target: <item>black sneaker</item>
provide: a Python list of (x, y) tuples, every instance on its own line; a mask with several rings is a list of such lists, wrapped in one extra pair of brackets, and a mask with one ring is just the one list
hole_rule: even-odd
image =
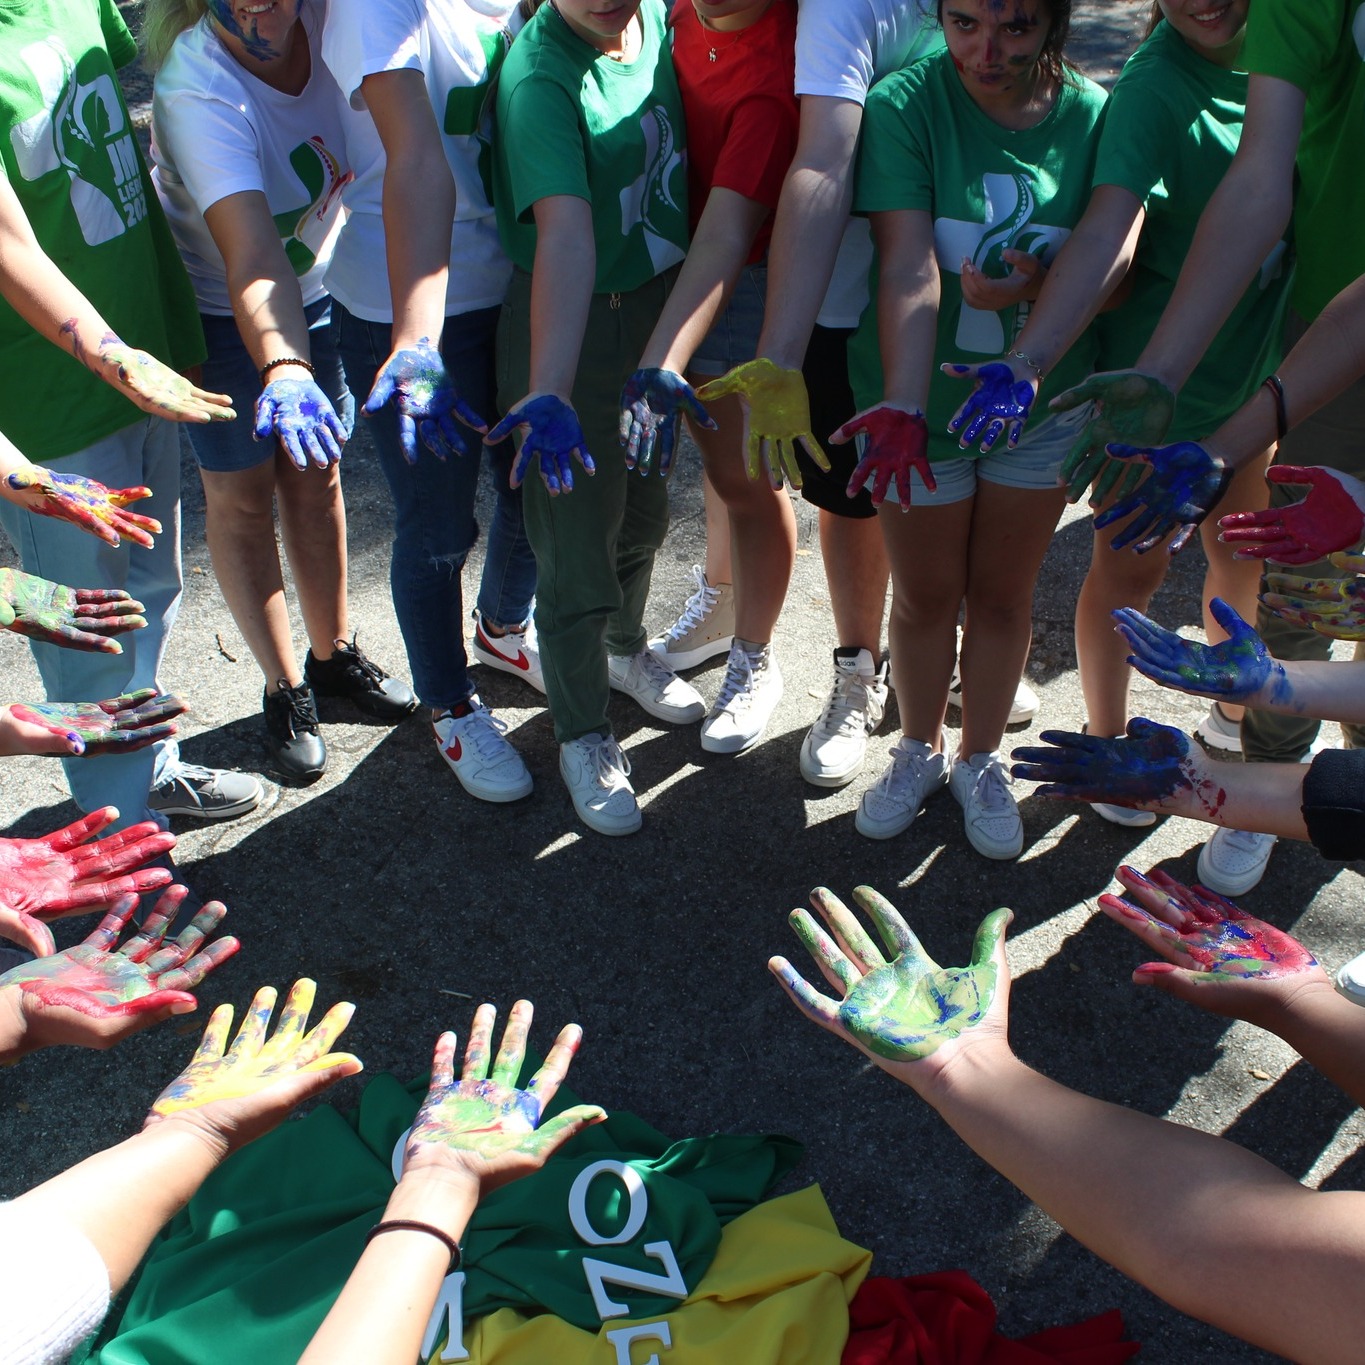
[(348, 698), (366, 715), (388, 723), (397, 723), (417, 709), (418, 701), (410, 687), (389, 675), (360, 651), (353, 637), (351, 642), (335, 640), (336, 653), (328, 660), (319, 660), (310, 649), (305, 662), (305, 679), (318, 696)]
[(299, 783), (312, 782), (322, 775), (327, 761), (326, 747), (321, 735), (313, 690), (306, 681), (291, 689), (280, 679), (279, 689), (273, 694), (266, 692), (263, 701), (268, 746), (277, 767), (283, 775)]

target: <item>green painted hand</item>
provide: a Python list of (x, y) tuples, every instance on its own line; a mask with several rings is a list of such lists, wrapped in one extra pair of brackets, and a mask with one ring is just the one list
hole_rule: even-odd
[[(109, 332), (98, 344), (93, 362), (87, 361), (89, 368), (122, 393), (142, 411), (174, 420), (200, 422), (232, 420), (236, 415), (228, 395), (214, 393), (200, 389), (183, 376), (148, 353), (125, 343)], [(78, 349), (77, 358), (86, 359)]]
[(443, 1033), (436, 1043), (429, 1091), (410, 1132), (404, 1159), (404, 1174), (424, 1166), (445, 1166), (477, 1178), (482, 1194), (540, 1168), (552, 1153), (583, 1129), (607, 1117), (598, 1106), (576, 1105), (540, 1127), (541, 1115), (561, 1084), (583, 1036), (577, 1024), (563, 1027), (545, 1061), (524, 1090), (515, 1087), (523, 1065), (533, 1005), (521, 999), (514, 1005), (490, 1074), (489, 1065), (496, 1008), (485, 1002), (475, 1013), (459, 1081), (454, 1076), (455, 1034)]
[(902, 1077), (905, 1064), (917, 1063), (987, 1021), (1002, 984), (1003, 939), (1012, 912), (1002, 909), (990, 913), (977, 929), (970, 964), (960, 968), (942, 968), (930, 957), (894, 906), (870, 887), (858, 887), (853, 895), (873, 920), (891, 958), (889, 962), (854, 914), (826, 888), (817, 888), (810, 899), (833, 933), (827, 933), (807, 911), (797, 909), (789, 920), (830, 983), (842, 992), (842, 999), (835, 1000), (815, 989), (783, 957), (773, 957), (768, 966), (805, 1016), (854, 1045), (887, 1070)]
[(1145, 476), (1147, 468), (1112, 459), (1105, 450), (1108, 443), (1154, 448), (1162, 443), (1174, 416), (1175, 395), (1162, 381), (1137, 371), (1128, 370), (1096, 374), (1054, 398), (1049, 405), (1052, 411), (1068, 411), (1092, 400), (1096, 405), (1094, 413), (1072, 447), (1059, 473), (1060, 481), (1067, 486), (1067, 499), (1074, 503), (1093, 485), (1088, 504), (1096, 508), (1114, 496), (1130, 494)]
[(114, 589), (75, 589), (9, 568), (0, 568), (0, 626), (42, 641), (70, 648), (99, 652), (122, 653), (122, 645), (110, 637), (146, 626), (142, 604), (133, 600), (126, 592)]
[(176, 733), (174, 718), (184, 713), (187, 705), (177, 696), (157, 693), (155, 689), (144, 689), (100, 702), (15, 703), (0, 709), (0, 725), (5, 711), (28, 743), (25, 752), (93, 757), (134, 751)]

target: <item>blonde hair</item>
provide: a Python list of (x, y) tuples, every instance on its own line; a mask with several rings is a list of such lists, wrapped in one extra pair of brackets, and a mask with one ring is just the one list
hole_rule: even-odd
[(139, 35), (139, 45), (144, 67), (153, 74), (164, 62), (179, 34), (193, 26), (207, 11), (205, 0), (140, 0), (141, 19)]

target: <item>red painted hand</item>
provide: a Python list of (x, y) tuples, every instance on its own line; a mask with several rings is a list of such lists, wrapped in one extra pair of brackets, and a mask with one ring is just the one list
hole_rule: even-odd
[(1357, 548), (1365, 534), (1365, 483), (1325, 467), (1271, 466), (1266, 475), (1269, 482), (1291, 487), (1306, 487), (1310, 490), (1304, 501), (1253, 512), (1234, 513), (1219, 519), (1220, 541), (1237, 546), (1237, 559), (1268, 559), (1287, 564), (1309, 564), (1332, 553)]

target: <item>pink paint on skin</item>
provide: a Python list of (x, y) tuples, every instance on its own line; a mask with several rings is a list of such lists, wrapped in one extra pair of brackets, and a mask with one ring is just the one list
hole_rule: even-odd
[(1273, 466), (1266, 472), (1267, 481), (1291, 488), (1308, 488), (1304, 501), (1254, 512), (1236, 512), (1219, 519), (1220, 541), (1237, 546), (1237, 559), (1272, 559), (1285, 564), (1307, 564), (1338, 551), (1353, 550), (1365, 536), (1365, 483), (1324, 467)]

